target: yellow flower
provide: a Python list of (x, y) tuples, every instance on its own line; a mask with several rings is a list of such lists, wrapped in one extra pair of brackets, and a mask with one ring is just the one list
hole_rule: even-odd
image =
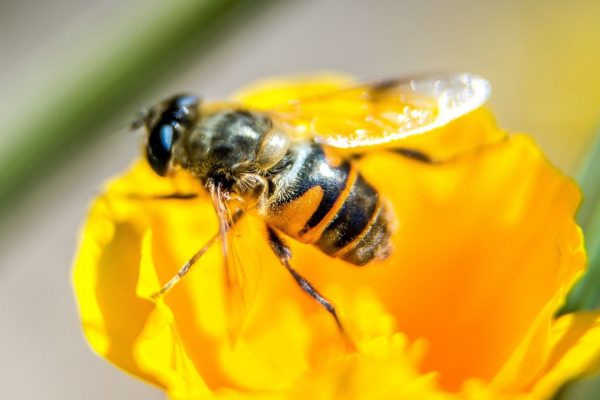
[[(400, 228), (393, 236), (394, 251), (387, 260), (360, 269), (320, 253), (315, 247), (290, 242), (293, 252), (292, 264), (334, 302), (358, 350), (347, 349), (331, 317), (298, 287), (268, 249), (259, 217), (245, 218), (238, 248), (250, 275), (262, 268), (256, 295), (240, 337), (233, 343), (228, 335), (219, 246), (214, 246), (169, 294), (155, 301), (150, 298), (219, 228), (210, 200), (147, 200), (142, 196), (201, 190), (198, 183), (182, 173), (170, 179), (157, 178), (143, 160), (109, 185), (92, 206), (75, 266), (74, 279), (85, 335), (96, 352), (122, 369), (165, 390), (172, 399), (307, 399), (548, 399), (564, 382), (594, 368), (600, 354), (600, 316), (595, 313), (571, 314), (556, 320), (553, 316), (586, 263), (581, 233), (572, 219), (581, 197), (575, 184), (550, 166), (528, 136), (516, 135), (444, 165), (430, 166), (384, 152), (372, 152), (360, 160), (360, 171), (392, 205)], [(414, 145), (440, 157), (504, 135), (482, 108), (433, 133), (414, 139)], [(240, 96), (246, 104), (265, 106), (264, 86)], [(300, 90), (291, 84), (286, 90)]]

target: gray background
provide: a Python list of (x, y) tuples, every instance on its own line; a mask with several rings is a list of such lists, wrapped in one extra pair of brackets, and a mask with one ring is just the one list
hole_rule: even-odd
[[(276, 3), (245, 22), (209, 54), (192, 55), (185, 71), (178, 71), (148, 98), (148, 103), (177, 91), (200, 92), (211, 98), (222, 97), (255, 78), (310, 71), (339, 70), (370, 78), (418, 72), (453, 70), (475, 72), (488, 78), (495, 87), (491, 104), (506, 129), (530, 132), (556, 165), (572, 174), (600, 114), (600, 4), (592, 1), (484, 1), (476, 0), (444, 1), (305, 0)], [(70, 266), (87, 206), (106, 179), (124, 168), (139, 152), (138, 138), (118, 129), (143, 104), (132, 104), (100, 143), (78, 153), (50, 177), (28, 192), (17, 209), (0, 222), (0, 386), (3, 399), (162, 399), (162, 393), (123, 374), (91, 353), (82, 337), (70, 284)], [(60, 74), (64, 59), (76, 55), (83, 43), (104, 37), (109, 26), (124, 16), (134, 18), (136, 8), (160, 6), (160, 1), (101, 2), (66, 0), (1, 1), (0, 10), (0, 122), (16, 109), (36, 101), (38, 90), (56, 70)], [(10, 129), (1, 129), (0, 138), (5, 145), (13, 140)]]

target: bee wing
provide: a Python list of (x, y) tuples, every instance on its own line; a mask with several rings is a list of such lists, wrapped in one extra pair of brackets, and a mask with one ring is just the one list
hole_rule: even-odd
[(459, 74), (392, 79), (368, 83), (343, 86), (340, 82), (330, 84), (312, 85), (306, 90), (300, 86), (296, 91), (291, 88), (259, 93), (247, 97), (246, 101), (258, 108), (268, 108), (275, 119), (291, 127), (292, 131), (298, 136), (314, 137), (318, 141), (334, 148), (358, 150), (362, 148), (380, 145), (386, 147), (393, 147), (396, 141), (427, 132), (444, 125), (478, 108), (486, 102), (491, 93), (491, 87), (488, 81), (478, 76), (466, 73)]
[(262, 264), (257, 247), (252, 245), (250, 238), (257, 235), (250, 234), (250, 230), (256, 230), (256, 221), (251, 221), (247, 218), (242, 218), (244, 211), (238, 208), (232, 208), (217, 189), (211, 193), (219, 221), (219, 231), (223, 260), (223, 272), (224, 300), (226, 315), (226, 321), (231, 343), (235, 343), (243, 329), (256, 294), (262, 270)]

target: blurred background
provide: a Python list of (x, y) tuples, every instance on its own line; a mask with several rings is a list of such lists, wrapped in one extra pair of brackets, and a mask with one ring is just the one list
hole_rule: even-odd
[[(1, 0), (0, 5), (0, 379), (3, 397), (13, 399), (161, 399), (162, 393), (123, 374), (90, 352), (83, 338), (70, 283), (70, 269), (86, 209), (107, 179), (122, 170), (139, 155), (140, 137), (123, 129), (140, 108), (180, 91), (199, 93), (210, 99), (222, 98), (247, 83), (259, 78), (316, 71), (345, 71), (365, 79), (432, 71), (470, 71), (490, 79), (494, 89), (491, 105), (503, 128), (531, 133), (554, 164), (571, 176), (576, 173), (600, 116), (600, 2), (593, 0), (549, 1), (415, 0), (261, 0), (97, 1), (87, 0)], [(569, 390), (581, 396), (596, 389), (589, 382)]]

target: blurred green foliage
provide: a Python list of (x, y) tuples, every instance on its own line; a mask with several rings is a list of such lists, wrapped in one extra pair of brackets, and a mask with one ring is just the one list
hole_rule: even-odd
[(116, 23), (106, 27), (113, 39), (110, 43), (96, 43), (80, 49), (69, 65), (66, 60), (57, 76), (47, 78), (56, 83), (44, 92), (32, 94), (30, 109), (15, 110), (16, 127), (11, 127), (11, 133), (17, 141), (0, 161), (0, 215), (9, 210), (34, 182), (47, 174), (82, 145), (88, 144), (101, 134), (106, 134), (107, 124), (125, 108), (138, 101), (153, 88), (182, 68), (186, 59), (204, 54), (230, 31), (239, 29), (252, 13), (258, 12), (268, 0), (251, 1), (235, 0), (184, 0), (175, 2), (153, 2), (144, 10), (131, 10), (131, 15), (120, 24)]
[(588, 269), (584, 277), (573, 289), (569, 295), (565, 305), (559, 314), (582, 310), (589, 310), (598, 308), (600, 297), (600, 132), (598, 132), (576, 179), (580, 185), (583, 192), (583, 201), (577, 215), (577, 220), (584, 233), (588, 258)]
[[(585, 275), (571, 291), (563, 308), (559, 311), (558, 315), (584, 310), (592, 310), (598, 308), (600, 297), (600, 131), (595, 135), (592, 145), (589, 149), (579, 173), (576, 178), (583, 192), (583, 200), (577, 215), (577, 221), (581, 227), (585, 236), (588, 259), (588, 269)], [(596, 399), (600, 397), (600, 377), (583, 377), (567, 384), (554, 396), (554, 400), (581, 400)]]

